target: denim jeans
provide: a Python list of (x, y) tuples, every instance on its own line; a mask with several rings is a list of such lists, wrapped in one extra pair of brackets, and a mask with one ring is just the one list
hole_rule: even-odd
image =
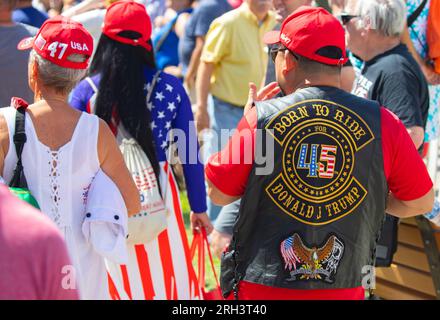
[[(226, 138), (226, 132), (221, 132), (222, 129), (234, 130), (243, 116), (243, 107), (234, 105), (212, 96), (211, 103), (208, 104), (208, 110), (211, 124), (211, 128), (214, 133), (207, 142), (208, 142), (208, 150), (209, 154), (213, 154), (223, 149), (228, 141)], [(220, 213), (221, 207), (214, 205), (208, 198), (208, 214), (212, 222), (214, 222)], [(219, 141), (218, 137), (222, 137), (223, 138)]]

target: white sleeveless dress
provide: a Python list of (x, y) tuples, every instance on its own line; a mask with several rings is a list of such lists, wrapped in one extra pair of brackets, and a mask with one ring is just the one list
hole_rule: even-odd
[[(39, 141), (30, 116), (26, 113), (25, 126), (27, 138), (22, 155), (23, 167), (29, 190), (36, 199), (42, 212), (50, 217), (64, 235), (74, 269), (74, 275), (72, 271), (73, 268), (62, 270), (78, 287), (82, 299), (109, 299), (108, 282), (104, 258), (95, 251), (92, 243), (87, 242), (82, 232), (82, 228), (86, 215), (86, 207), (87, 195), (91, 182), (100, 168), (97, 148), (99, 128), (99, 119), (94, 115), (82, 113), (70, 141), (56, 151), (54, 151)], [(13, 138), (15, 130), (15, 120), (16, 110), (11, 107), (0, 109), (0, 113), (4, 116), (8, 126), (10, 140), (8, 153), (5, 159), (3, 177), (7, 184), (11, 180), (17, 159)], [(107, 223), (109, 228), (115, 231), (115, 226), (119, 226), (121, 222), (115, 221), (113, 215), (106, 217), (100, 217), (101, 222)], [(124, 236), (121, 226), (116, 233), (116, 237)]]

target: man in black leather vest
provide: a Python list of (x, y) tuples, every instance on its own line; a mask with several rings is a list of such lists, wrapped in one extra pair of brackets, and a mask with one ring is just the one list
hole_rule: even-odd
[[(371, 288), (375, 249), (385, 211), (400, 217), (417, 215), (429, 211), (433, 202), (432, 182), (409, 136), (400, 120), (376, 102), (354, 96), (340, 89), (340, 68), (346, 61), (344, 31), (340, 23), (324, 9), (301, 7), (284, 21), (281, 30), (266, 34), (265, 42), (274, 45), (272, 51), (279, 88), (274, 82), (257, 94), (254, 84), (250, 86), (250, 98), (245, 115), (225, 149), (209, 159), (206, 169), (210, 198), (221, 206), (242, 198), (239, 216), (234, 226), (234, 233), (230, 248), (222, 255), (221, 285), (224, 296), (240, 299), (363, 299), (365, 289)], [(281, 89), (287, 96), (270, 100)]]

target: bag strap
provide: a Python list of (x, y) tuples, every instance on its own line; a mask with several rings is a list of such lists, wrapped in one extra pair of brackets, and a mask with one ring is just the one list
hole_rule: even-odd
[(206, 257), (205, 252), (204, 240), (202, 234), (200, 234), (199, 239), (199, 257), (198, 261), (199, 269), (199, 283), (201, 288), (205, 288), (206, 286), (205, 257)]
[(205, 287), (205, 282), (206, 278), (205, 273), (205, 244), (206, 246), (206, 250), (208, 253), (209, 260), (211, 269), (215, 278), (217, 289), (220, 287), (219, 282), (215, 268), (212, 255), (207, 237), (206, 230), (202, 228), (201, 232), (194, 232), (193, 235), (194, 235), (190, 250), (190, 254), (192, 261), (197, 254), (198, 258), (198, 262), (197, 260), (198, 270), (199, 286), (204, 289)]
[(198, 242), (196, 241), (196, 237), (198, 237), (198, 233), (193, 232), (193, 238), (190, 249), (190, 256), (192, 260), (194, 259), (196, 252), (196, 251), (198, 248)]
[(24, 178), (23, 171), (22, 158), (22, 154), (24, 146), (27, 140), (25, 129), (25, 116), (26, 106), (20, 106), (16, 108), (15, 129), (13, 140), (15, 147), (18, 160), (14, 172), (12, 179), (9, 185), (11, 187), (20, 187), (27, 188), (27, 183), (25, 179), (21, 179)]
[(161, 48), (166, 39), (173, 29), (177, 21), (179, 15), (176, 15), (176, 17), (174, 17), (172, 22), (167, 30), (165, 31), (157, 42), (154, 49), (155, 49), (155, 53), (156, 52), (160, 51)]
[(407, 26), (409, 27), (413, 26), (412, 25), (417, 19), (420, 15), (424, 9), (428, 1), (429, 0), (423, 0), (419, 6), (417, 8), (407, 19)]
[(190, 253), (191, 261), (193, 261), (197, 255), (198, 259), (197, 260), (197, 270), (198, 282), (200, 287), (204, 288), (205, 284), (205, 279), (204, 270), (201, 270), (204, 268), (204, 264), (201, 264), (201, 261), (205, 262), (204, 261), (204, 256), (202, 260), (201, 255), (202, 254), (201, 249), (202, 244), (203, 244), (201, 236), (201, 234), (196, 232), (193, 232), (193, 239), (191, 244)]
[(149, 101), (150, 103), (152, 92), (153, 94), (156, 85), (158, 81), (159, 75), (160, 77), (161, 72), (162, 71), (158, 70), (153, 77), (151, 84), (147, 92), (146, 101), (148, 106)]
[[(172, 171), (170, 159), (171, 159), (172, 148), (170, 143), (167, 149), (166, 158), (167, 162), (166, 181), (164, 193), (164, 200), (166, 206), (167, 195), (168, 191), (169, 179)], [(173, 137), (172, 129), (170, 129), (169, 134), (169, 136)]]
[(205, 228), (201, 228), (202, 230), (202, 232), (203, 240), (206, 245), (209, 258), (210, 262), (210, 266), (214, 275), (216, 281), (217, 289), (220, 287), (219, 282), (215, 268), (212, 255), (209, 244)]
[(85, 79), (88, 83), (94, 92), (94, 93), (98, 93), (98, 89), (94, 82), (93, 81), (90, 77), (86, 77)]

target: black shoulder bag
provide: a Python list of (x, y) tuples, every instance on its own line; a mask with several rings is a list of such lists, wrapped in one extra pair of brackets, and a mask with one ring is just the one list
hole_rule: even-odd
[(9, 188), (12, 193), (22, 200), (26, 202), (39, 209), (39, 206), (36, 200), (29, 191), (23, 169), (22, 160), (22, 155), (23, 149), (27, 139), (25, 131), (25, 114), (26, 108), (21, 106), (16, 108), (15, 130), (13, 140), (15, 147), (18, 160), (14, 172), (13, 176), (9, 184)]

